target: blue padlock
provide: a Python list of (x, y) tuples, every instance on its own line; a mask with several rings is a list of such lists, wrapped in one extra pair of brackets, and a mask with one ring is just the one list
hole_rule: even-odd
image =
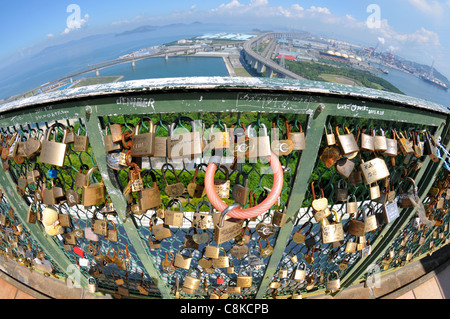
[(57, 170), (55, 169), (49, 169), (48, 174), (49, 178), (56, 178), (57, 176)]

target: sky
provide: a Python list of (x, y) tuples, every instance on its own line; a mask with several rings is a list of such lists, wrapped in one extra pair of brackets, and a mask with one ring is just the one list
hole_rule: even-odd
[(296, 0), (179, 0), (164, 1), (144, 0), (111, 1), (95, 0), (59, 0), (21, 1), (3, 1), (0, 16), (0, 58), (3, 63), (25, 56), (45, 47), (66, 42), (78, 38), (99, 33), (129, 30), (141, 25), (163, 25), (173, 23), (233, 23), (255, 25), (272, 30), (279, 28), (308, 31), (312, 33), (349, 41), (366, 46), (377, 46), (380, 51), (390, 51), (404, 58), (430, 65), (434, 60), (434, 66), (450, 79), (450, 0), (326, 0), (322, 1)]

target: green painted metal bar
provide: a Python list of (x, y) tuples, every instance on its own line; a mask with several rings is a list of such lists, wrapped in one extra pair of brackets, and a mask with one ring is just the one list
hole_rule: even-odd
[(159, 271), (154, 266), (150, 255), (148, 254), (144, 244), (132, 220), (133, 216), (127, 217), (127, 203), (121, 191), (113, 170), (108, 167), (106, 163), (106, 154), (104, 149), (103, 140), (100, 127), (100, 123), (97, 112), (97, 107), (92, 107), (86, 104), (86, 129), (93, 152), (100, 172), (107, 191), (109, 195), (124, 229), (128, 237), (142, 264), (153, 281), (159, 290), (163, 299), (170, 299), (170, 292)]

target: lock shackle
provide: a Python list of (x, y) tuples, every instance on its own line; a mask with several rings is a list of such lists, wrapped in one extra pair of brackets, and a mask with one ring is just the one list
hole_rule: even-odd
[(195, 183), (196, 179), (201, 167), (205, 166), (206, 168), (207, 166), (207, 164), (205, 163), (202, 163), (198, 164), (196, 168), (194, 173), (193, 180), (192, 182)]
[(224, 165), (220, 165), (218, 170), (216, 170), (216, 174), (217, 172), (218, 171), (223, 170), (223, 173), (224, 171), (226, 178), (225, 176), (225, 180), (228, 180), (229, 178), (229, 172), (228, 168)]
[[(314, 185), (315, 181), (312, 181), (311, 183), (311, 187), (313, 198), (314, 201), (316, 199), (315, 194)], [(322, 196), (322, 198), (325, 198), (323, 188), (320, 188)]]
[[(258, 242), (260, 248), (263, 249), (261, 243), (261, 239), (263, 238), (259, 237)], [(267, 242), (267, 247), (271, 245), (270, 244), (269, 238), (265, 238), (266, 244)]]
[(183, 206), (180, 200), (176, 199), (171, 199), (168, 203), (167, 208), (171, 208), (174, 204), (177, 204), (179, 206), (180, 210), (180, 212), (183, 212), (184, 211)]
[(199, 212), (201, 207), (201, 206), (206, 205), (209, 207), (209, 214), (212, 214), (212, 206), (210, 202), (205, 200), (203, 200), (199, 202), (196, 207), (196, 212)]
[(142, 117), (136, 125), (132, 132), (132, 135), (138, 135), (140, 130), (140, 127), (143, 122), (149, 122), (149, 133), (153, 133), (156, 132), (156, 127), (153, 121), (150, 117)]
[(170, 167), (171, 171), (172, 171), (177, 183), (179, 182), (178, 175), (177, 177), (176, 171), (173, 165), (167, 162), (162, 165), (161, 170), (163, 178), (167, 186), (168, 184), (169, 186), (167, 179), (166, 180), (165, 169), (166, 167)]
[(151, 170), (143, 170), (142, 172), (141, 170), (141, 175), (142, 179), (148, 175), (150, 175), (150, 176), (152, 180), (153, 187), (157, 187), (157, 181), (156, 174)]
[[(246, 209), (236, 208), (229, 212), (229, 216), (240, 219), (244, 219), (256, 217), (268, 210), (277, 202), (278, 198), (281, 194), (282, 188), (283, 190), (284, 176), (283, 169), (278, 158), (272, 150), (269, 160), (274, 176), (272, 189), (270, 193), (262, 202), (255, 206)], [(210, 160), (205, 176), (205, 188), (208, 198), (213, 206), (219, 211), (223, 211), (228, 206), (218, 195), (214, 186), (214, 175), (217, 168), (217, 164)]]
[[(236, 183), (244, 186), (245, 187), (249, 186), (248, 185), (248, 173), (247, 173), (243, 171), (238, 171), (238, 172), (235, 178), (235, 185)], [(243, 180), (242, 184), (241, 184), (239, 180), (242, 175)]]
[[(267, 128), (265, 124), (261, 122), (261, 123), (258, 124), (255, 120), (255, 122), (251, 122), (247, 127), (247, 131), (248, 137), (255, 137), (259, 136), (256, 133), (256, 129), (253, 129), (253, 126), (257, 126), (257, 125), (261, 127), (260, 129), (260, 133), (262, 127), (262, 133), (264, 133), (265, 134), (261, 136), (268, 136)], [(253, 135), (254, 134), (256, 135)]]
[(62, 124), (58, 122), (55, 123), (49, 127), (46, 133), (45, 140), (49, 141), (50, 133), (54, 131), (54, 140), (56, 140), (57, 130), (57, 128), (62, 128), (60, 129), (64, 132), (63, 139), (64, 140), (67, 134), (66, 128), (67, 127)]
[(85, 185), (85, 187), (88, 187), (89, 186), (90, 178), (92, 174), (95, 170), (99, 170), (98, 166), (92, 166), (94, 167), (90, 168), (86, 174)]
[(235, 209), (240, 208), (241, 206), (239, 203), (235, 202), (234, 203), (225, 208), (222, 212), (219, 218), (219, 223), (218, 227), (220, 228), (224, 227), (224, 223), (225, 217), (228, 213)]

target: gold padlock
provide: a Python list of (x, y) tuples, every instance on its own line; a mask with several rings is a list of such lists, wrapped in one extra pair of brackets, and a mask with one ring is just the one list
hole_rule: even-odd
[(218, 255), (217, 258), (213, 258), (212, 260), (213, 264), (213, 267), (217, 269), (220, 268), (225, 268), (229, 267), (229, 258), (226, 253), (225, 249), (222, 247), (221, 247), (218, 249), (224, 252), (224, 256), (222, 256)]
[(106, 190), (103, 181), (96, 183), (90, 185), (90, 178), (93, 172), (99, 168), (95, 165), (87, 172), (86, 176), (86, 180), (85, 184), (82, 189), (82, 203), (85, 207), (98, 205), (105, 201), (105, 194)]
[[(150, 118), (145, 117), (139, 121), (136, 125), (133, 132), (134, 133), (131, 138), (132, 143), (131, 148), (131, 157), (145, 157), (149, 156), (149, 157), (153, 156), (155, 149), (155, 127), (153, 122)], [(149, 123), (149, 132), (144, 134), (139, 134), (141, 126), (144, 121)]]
[(360, 167), (364, 180), (367, 185), (374, 183), (378, 181), (386, 178), (390, 176), (390, 174), (384, 159), (377, 157), (365, 163), (361, 158), (362, 163), (361, 163)]
[(234, 238), (241, 233), (243, 224), (245, 219), (228, 218), (230, 219), (225, 220), (225, 217), (228, 212), (236, 208), (241, 207), (239, 203), (234, 203), (224, 209), (220, 216), (218, 225), (214, 225), (214, 241), (219, 244), (230, 240)]
[(344, 235), (343, 226), (340, 219), (337, 215), (337, 212), (333, 209), (332, 211), (335, 217), (335, 222), (336, 223), (332, 224), (329, 223), (327, 218), (323, 218), (321, 222), (322, 240), (323, 244), (329, 243), (336, 242), (344, 240)]
[(352, 156), (356, 155), (359, 150), (359, 148), (353, 135), (346, 126), (345, 129), (346, 134), (341, 135), (340, 133), (339, 135), (339, 129), (336, 125), (335, 130), (336, 134), (338, 138), (339, 145), (341, 149), (344, 156)]
[[(60, 167), (64, 166), (64, 161), (67, 148), (67, 144), (56, 142), (57, 127), (62, 126), (64, 131), (64, 135), (66, 135), (65, 127), (61, 124), (57, 123), (48, 128), (46, 136), (42, 143), (40, 155), (40, 162), (43, 163)], [(52, 132), (54, 132), (53, 136), (53, 140), (49, 140), (50, 136)]]
[(241, 268), (239, 272), (237, 277), (236, 286), (242, 288), (248, 288), (252, 286), (252, 280), (253, 278), (250, 271), (249, 275), (243, 275), (242, 273), (244, 270), (244, 268)]
[(185, 269), (189, 269), (191, 264), (192, 258), (192, 253), (188, 253), (190, 254), (188, 256), (182, 255), (183, 250), (188, 249), (182, 246), (181, 246), (175, 256), (174, 262), (174, 266), (180, 268)]

